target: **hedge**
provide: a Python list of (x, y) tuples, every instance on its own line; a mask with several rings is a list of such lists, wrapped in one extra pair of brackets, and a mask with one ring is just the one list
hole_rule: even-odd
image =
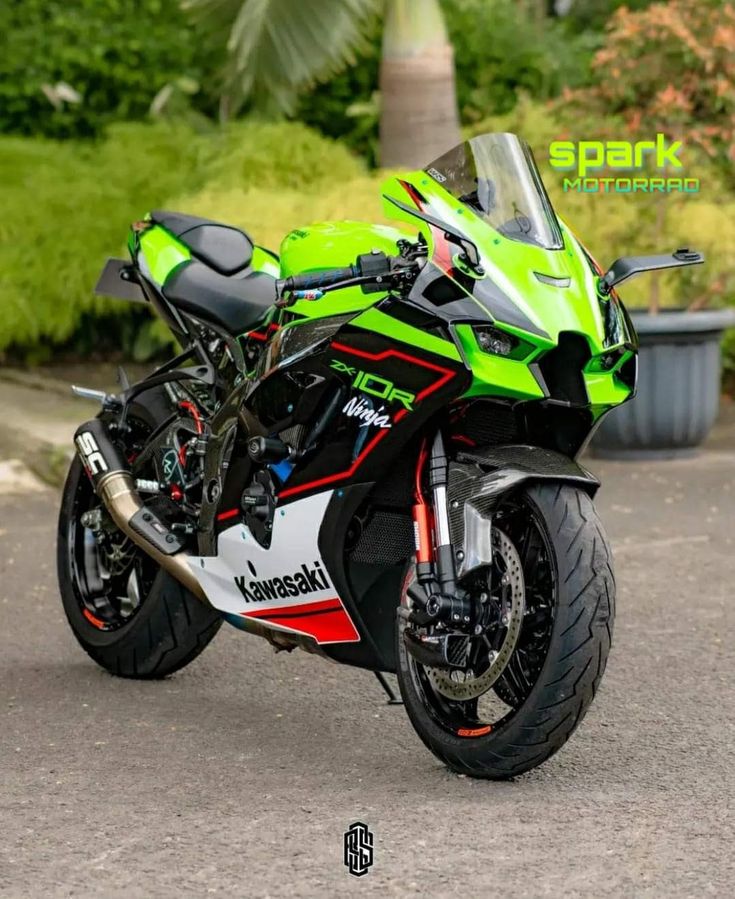
[(360, 215), (368, 201), (370, 180), (363, 165), (344, 148), (299, 124), (270, 124), (248, 121), (224, 130), (198, 133), (187, 126), (125, 124), (112, 126), (104, 140), (95, 143), (0, 137), (0, 169), (3, 173), (4, 214), (0, 220), (0, 348), (40, 361), (56, 349), (74, 339), (80, 352), (91, 350), (112, 324), (120, 333), (109, 335), (111, 345), (144, 356), (152, 347), (142, 346), (137, 328), (129, 328), (131, 307), (94, 297), (92, 290), (106, 256), (124, 255), (128, 225), (152, 208), (168, 207), (206, 214), (246, 226), (259, 242), (276, 246), (289, 228), (319, 218)]
[[(106, 256), (124, 254), (128, 224), (152, 208), (167, 207), (213, 217), (244, 227), (261, 244), (277, 249), (282, 237), (293, 228), (318, 220), (352, 218), (381, 221), (380, 172), (371, 172), (344, 147), (299, 124), (269, 124), (248, 120), (224, 130), (197, 131), (187, 125), (117, 125), (98, 143), (0, 137), (0, 169), (3, 173), (4, 213), (0, 221), (0, 350), (42, 361), (64, 345), (83, 355), (103, 346), (144, 358), (160, 345), (165, 330), (151, 325), (142, 310), (93, 296), (92, 289)], [(534, 148), (556, 209), (605, 266), (621, 255), (667, 250), (688, 243), (707, 253), (708, 263), (687, 275), (668, 274), (662, 282), (662, 296), (667, 305), (684, 305), (718, 283), (735, 290), (729, 280), (735, 251), (735, 198), (704, 165), (695, 170), (703, 178), (700, 197), (669, 198), (667, 223), (662, 237), (654, 239), (652, 204), (629, 196), (569, 194), (561, 191), (561, 175), (548, 166), (547, 151), (550, 140), (572, 136), (549, 109), (524, 101), (507, 117), (491, 119), (475, 126), (475, 130), (510, 130), (525, 135)], [(646, 305), (647, 279), (639, 278), (621, 291), (630, 306)]]

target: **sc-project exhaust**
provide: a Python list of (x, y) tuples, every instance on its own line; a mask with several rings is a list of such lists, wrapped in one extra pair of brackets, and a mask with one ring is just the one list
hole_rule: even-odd
[(98, 419), (92, 419), (78, 428), (74, 438), (79, 456), (91, 479), (95, 491), (104, 504), (116, 525), (137, 545), (201, 601), (209, 605), (203, 589), (193, 574), (188, 561), (190, 557), (177, 536), (153, 511), (145, 507), (137, 491), (128, 465), (112, 441), (107, 426)]
[[(107, 426), (98, 419), (93, 419), (78, 428), (74, 438), (79, 456), (91, 479), (95, 492), (102, 501), (116, 525), (137, 545), (201, 601), (210, 605), (200, 584), (193, 574), (189, 564), (190, 554), (184, 549), (178, 537), (149, 508), (145, 507), (135, 485), (128, 465), (112, 441)], [(298, 646), (311, 653), (323, 654), (316, 641), (311, 636), (294, 634), (283, 635), (257, 620), (241, 618), (236, 625), (255, 635), (265, 638), (278, 650), (290, 650)]]

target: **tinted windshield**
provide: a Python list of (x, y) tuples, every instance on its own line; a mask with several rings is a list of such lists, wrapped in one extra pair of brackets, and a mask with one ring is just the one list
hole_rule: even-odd
[(548, 249), (562, 249), (563, 243), (560, 228), (529, 147), (524, 141), (511, 134), (487, 134), (472, 139), (446, 153), (428, 166), (425, 171), (458, 200), (470, 208), (486, 222), (507, 238), (533, 244)]

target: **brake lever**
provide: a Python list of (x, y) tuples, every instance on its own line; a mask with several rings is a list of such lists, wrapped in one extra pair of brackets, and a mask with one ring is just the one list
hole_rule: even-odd
[(313, 289), (309, 290), (299, 290), (293, 291), (286, 297), (279, 297), (275, 302), (276, 308), (286, 308), (301, 300), (315, 301), (321, 299), (324, 295), (325, 291), (320, 289)]
[[(286, 308), (301, 300), (314, 301), (322, 299), (327, 292), (355, 286), (370, 287), (364, 292), (381, 292), (394, 281), (404, 283), (411, 280), (422, 267), (426, 260), (421, 258), (393, 267), (390, 271), (378, 275), (371, 273), (358, 276), (318, 288), (291, 291), (287, 297), (281, 296), (274, 302), (277, 308)], [(286, 284), (282, 286), (279, 281), (276, 288), (280, 292)]]
[(275, 305), (279, 308), (285, 308), (290, 306), (300, 300), (315, 301), (323, 298), (326, 293), (335, 290), (343, 289), (347, 287), (358, 286), (368, 282), (368, 278), (361, 276), (326, 285), (321, 288), (291, 291), (287, 297), (280, 297), (275, 301)]

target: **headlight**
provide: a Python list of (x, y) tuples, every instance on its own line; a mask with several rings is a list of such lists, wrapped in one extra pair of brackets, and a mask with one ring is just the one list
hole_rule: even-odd
[(515, 348), (519, 345), (519, 341), (511, 335), (490, 326), (472, 327), (480, 348), (486, 352), (501, 356), (510, 356)]

